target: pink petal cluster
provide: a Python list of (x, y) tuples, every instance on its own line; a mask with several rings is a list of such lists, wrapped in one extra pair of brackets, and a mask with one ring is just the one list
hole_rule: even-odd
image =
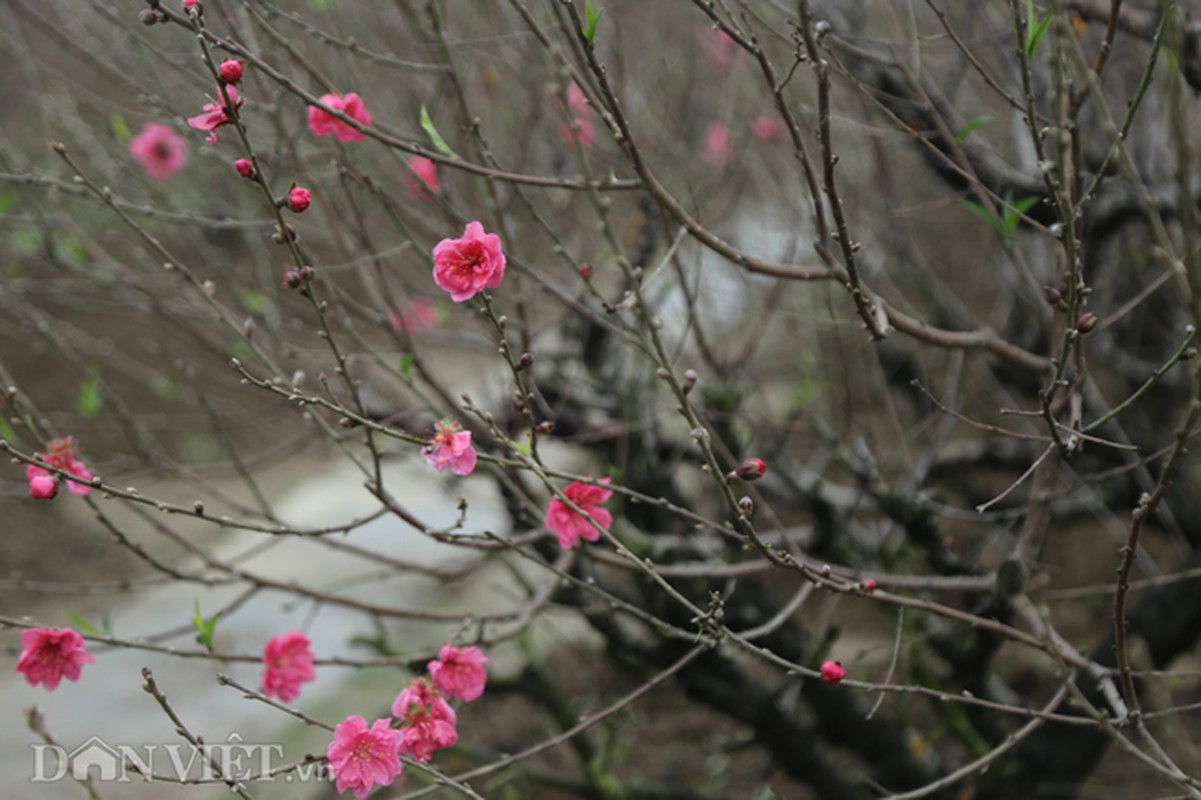
[[(48, 465), (86, 481), (90, 481), (94, 478), (83, 462), (75, 458), (76, 446), (71, 436), (60, 439), (54, 439), (48, 442), (47, 454), (34, 454)], [(34, 465), (27, 465), (26, 476), (30, 484), (30, 495), (35, 499), (50, 499), (56, 495), (61, 479), (55, 474), (44, 468)], [(80, 496), (86, 496), (92, 491), (89, 485), (72, 481), (64, 481), (70, 493)]]
[(766, 474), (767, 470), (767, 465), (762, 459), (756, 458), (750, 458), (741, 463), (738, 468), (734, 471), (734, 475), (738, 478), (748, 482), (758, 480)]
[(290, 189), (285, 206), (295, 213), (302, 213), (310, 207), (312, 198), (311, 191), (303, 187), (295, 186)]
[(466, 701), (473, 701), (482, 695), (486, 682), (485, 666), (489, 660), (475, 645), (459, 649), (447, 643), (439, 650), (438, 659), (429, 662), (428, 668), (432, 682), (444, 695)]
[(227, 83), (238, 83), (241, 79), (243, 75), (243, 66), (241, 62), (231, 59), (226, 59), (220, 64), (218, 72), (221, 79)]
[(392, 706), (392, 714), (403, 722), (400, 752), (422, 762), (428, 761), (435, 750), (451, 747), (457, 741), (456, 714), (434, 686), (426, 678), (417, 678), (398, 695)]
[(404, 771), (399, 756), (403, 735), (401, 731), (392, 729), (388, 719), (377, 719), (369, 728), (363, 717), (351, 715), (335, 727), (334, 740), (326, 747), (330, 771), (336, 782), (336, 790), (340, 794), (349, 789), (353, 791), (356, 798), (364, 798), (375, 785), (388, 786)]
[(712, 29), (701, 40), (702, 47), (709, 61), (720, 71), (726, 71), (740, 62), (746, 53), (731, 36), (721, 29)]
[(405, 184), (408, 191), (415, 199), (424, 201), (429, 199), (441, 191), (441, 183), (437, 168), (434, 162), (425, 156), (414, 156), (406, 162), (411, 174), (405, 175)]
[(498, 288), (505, 272), (506, 261), (499, 236), (485, 232), (481, 222), (473, 221), (466, 225), (463, 237), (458, 239), (442, 239), (433, 250), (434, 271), (433, 276), (438, 286), (448, 292), (454, 302), (464, 302), (485, 288)]
[(149, 121), (129, 143), (129, 153), (149, 177), (154, 180), (164, 181), (173, 177), (181, 171), (187, 163), (188, 147), (186, 140), (169, 126)]
[(403, 330), (409, 334), (413, 334), (437, 329), (439, 322), (439, 318), (436, 306), (432, 301), (424, 299), (415, 299), (399, 315), (391, 308), (386, 309), (391, 327), (395, 330)]
[(315, 680), (314, 656), (311, 650), (310, 641), (302, 632), (292, 631), (269, 640), (263, 651), (264, 672), (262, 678), (262, 691), (268, 697), (276, 696), (283, 702), (289, 702), (299, 696), (302, 684)]
[(592, 110), (587, 101), (586, 96), (578, 84), (572, 82), (566, 90), (566, 96), (568, 107), (572, 115), (572, 120), (562, 126), (560, 133), (563, 140), (569, 144), (577, 140), (582, 148), (589, 149), (595, 139), (595, 130), (592, 120)]
[(86, 650), (83, 638), (72, 629), (31, 628), (23, 631), (20, 637), (22, 651), (17, 662), (16, 671), (22, 673), (31, 687), (42, 683), (49, 692), (55, 690), (63, 677), (75, 682), (79, 679), (83, 665), (94, 662), (94, 657)]
[(836, 685), (846, 678), (846, 672), (839, 662), (831, 661), (827, 661), (821, 665), (820, 672), (822, 679), (830, 685)]
[(784, 120), (776, 116), (760, 116), (752, 119), (749, 123), (749, 127), (753, 136), (762, 141), (767, 142), (775, 141), (784, 138), (787, 133), (787, 125)]
[(440, 472), (449, 467), (455, 475), (464, 476), (471, 474), (477, 464), (477, 455), (471, 443), (471, 432), (463, 430), (459, 423), (448, 420), (435, 423), (435, 435), (427, 446), (422, 449), (422, 457)]
[(702, 147), (702, 160), (707, 164), (714, 167), (722, 166), (734, 153), (730, 138), (729, 126), (724, 122), (716, 121), (708, 125)]
[(216, 131), (222, 126), (233, 122), (233, 110), (225, 106), (222, 93), (222, 87), (234, 109), (240, 107), (244, 101), (239, 99), (237, 89), (231, 85), (226, 85), (217, 89), (217, 101), (205, 104), (202, 108), (203, 113), (187, 120), (189, 126), (195, 129), (210, 132), (205, 141), (211, 144), (216, 142)]
[[(589, 521), (563, 502), (553, 497), (549, 503), (545, 519), (545, 526), (556, 534), (560, 545), (565, 549), (573, 548), (580, 538), (588, 541), (597, 541), (601, 534)], [(611, 512), (599, 506), (608, 501), (613, 492), (600, 486), (579, 482), (573, 482), (564, 489), (562, 494), (577, 506), (600, 527), (608, 529), (612, 522)], [(610, 480), (606, 478), (598, 482), (607, 484)]]
[[(339, 142), (361, 141), (366, 138), (362, 132), (317, 106), (309, 106), (308, 111), (308, 127), (313, 134), (319, 137), (335, 135)], [(365, 127), (371, 125), (371, 116), (358, 94), (352, 92), (344, 95), (326, 94), (318, 99), (323, 105), (341, 112)]]

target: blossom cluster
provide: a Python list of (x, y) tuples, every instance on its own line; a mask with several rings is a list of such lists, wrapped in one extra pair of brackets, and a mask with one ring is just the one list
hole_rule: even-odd
[[(84, 481), (90, 481), (94, 478), (83, 462), (75, 457), (77, 447), (71, 436), (53, 439), (48, 442), (46, 455), (34, 454), (46, 465)], [(65, 482), (71, 493), (80, 496), (87, 496), (91, 491), (91, 487), (86, 483), (63, 479), (59, 474), (32, 464), (26, 468), (30, 496), (35, 499), (51, 499), (56, 496), (61, 483)]]

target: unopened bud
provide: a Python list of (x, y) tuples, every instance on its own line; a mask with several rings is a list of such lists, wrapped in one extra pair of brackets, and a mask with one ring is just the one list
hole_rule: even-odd
[(527, 405), (523, 397), (519, 394), (515, 394), (512, 400), (512, 407), (518, 412), (525, 412)]
[(239, 175), (245, 178), (252, 178), (254, 175), (254, 170), (252, 162), (247, 159), (243, 158), (235, 160), (234, 166)]
[(309, 190), (295, 185), (289, 192), (286, 198), (281, 204), (296, 213), (302, 213), (310, 207), (312, 196)]
[(1098, 323), (1098, 318), (1096, 314), (1091, 312), (1086, 312), (1078, 317), (1073, 328), (1080, 334), (1086, 334), (1095, 329)]
[(555, 426), (553, 422), (549, 421), (545, 421), (538, 424), (536, 431), (541, 434), (549, 434), (553, 432)]
[(825, 20), (818, 20), (814, 26), (814, 33), (819, 37), (824, 36), (830, 32), (831, 28), (831, 24)]
[(738, 504), (739, 509), (745, 516), (749, 518), (753, 516), (755, 509), (755, 505), (753, 499), (747, 495), (739, 499)]
[(282, 244), (289, 241), (293, 241), (297, 238), (295, 230), (290, 224), (285, 223), (285, 226), (283, 230), (277, 228), (273, 235), (273, 240), (277, 243)]
[(301, 278), (306, 282), (313, 280), (315, 273), (314, 269), (310, 266), (306, 265), (300, 268), (299, 273)]
[(767, 470), (767, 466), (763, 460), (757, 458), (753, 458), (745, 461), (734, 471), (733, 476), (745, 481), (754, 481), (763, 477)]
[(522, 370), (528, 369), (532, 365), (534, 358), (532, 354), (528, 352), (523, 352), (518, 360), (517, 369)]
[(830, 685), (836, 685), (846, 678), (846, 672), (839, 662), (833, 661), (827, 661), (821, 665), (820, 672), (822, 679)]
[(592, 265), (585, 264), (579, 268), (579, 274), (582, 279), (587, 280), (592, 276), (593, 270)]
[(1061, 290), (1055, 287), (1049, 286), (1044, 286), (1043, 289), (1045, 298), (1049, 305), (1055, 307), (1059, 307), (1063, 304), (1064, 300), (1063, 294)]
[(291, 289), (299, 289), (303, 284), (303, 280), (299, 272), (295, 269), (289, 269), (285, 271), (283, 278), (284, 284)]
[(195, 10), (198, 15), (203, 13), (203, 7), (199, 0), (183, 0), (182, 6), (185, 12)]
[(877, 587), (877, 582), (873, 579), (864, 579), (859, 582), (858, 587), (864, 594), (873, 594)]
[(226, 59), (219, 67), (218, 72), (221, 79), (228, 84), (236, 84), (241, 80), (243, 73), (243, 65), (238, 61), (231, 59)]
[(686, 394), (690, 393), (698, 379), (698, 375), (696, 371), (692, 369), (686, 369), (682, 376), (682, 391)]
[(155, 25), (158, 21), (158, 15), (154, 10), (147, 8), (141, 10), (139, 13), (139, 20), (143, 25), (150, 26)]

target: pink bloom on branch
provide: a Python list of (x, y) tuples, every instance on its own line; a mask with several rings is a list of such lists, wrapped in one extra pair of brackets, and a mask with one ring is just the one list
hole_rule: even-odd
[(577, 140), (582, 148), (586, 150), (590, 148), (595, 139), (595, 129), (593, 124), (588, 118), (576, 117), (569, 123), (565, 123), (562, 127), (560, 133), (562, 139), (569, 144)]
[(592, 110), (587, 101), (586, 95), (577, 83), (573, 82), (567, 88), (566, 92), (567, 104), (572, 113), (577, 117), (584, 118), (591, 116)]
[[(54, 439), (48, 442), (46, 455), (35, 454), (46, 464), (85, 481), (90, 481), (94, 478), (83, 462), (75, 458), (76, 446), (71, 436), (60, 439)], [(48, 499), (54, 495), (61, 480), (57, 475), (44, 468), (31, 464), (26, 467), (26, 476), (30, 483), (30, 494), (36, 499)], [(69, 481), (65, 481), (70, 492), (78, 496), (87, 496), (91, 491), (91, 487), (85, 483)], [(55, 485), (55, 491), (48, 496), (45, 495), (46, 488), (45, 479), (51, 480)]]
[(310, 190), (302, 187), (295, 186), (290, 190), (286, 200), (286, 206), (292, 211), (296, 213), (302, 213), (310, 207), (312, 196)]
[(46, 475), (33, 475), (29, 480), (29, 493), (31, 498), (36, 499), (52, 499), (57, 495), (58, 487), (58, 482), (53, 478)]
[[(549, 503), (545, 519), (545, 526), (556, 534), (560, 545), (565, 549), (571, 549), (581, 537), (587, 541), (597, 541), (600, 537), (600, 532), (582, 516), (565, 503), (553, 497)], [(600, 527), (607, 529), (612, 525), (612, 513), (599, 506), (608, 501), (613, 491), (596, 485), (574, 482), (564, 489), (562, 494), (577, 506)], [(609, 479), (604, 477), (599, 483), (608, 483)]]
[(83, 665), (94, 662), (94, 657), (86, 650), (83, 638), (72, 629), (31, 628), (22, 632), (20, 638), (22, 650), (17, 662), (16, 671), (24, 674), (29, 685), (36, 686), (41, 682), (49, 692), (55, 690), (63, 677), (74, 682), (79, 679)]
[(701, 41), (702, 47), (711, 63), (720, 71), (726, 71), (741, 61), (746, 53), (737, 42), (723, 30), (713, 28)]
[[(308, 111), (308, 128), (318, 137), (335, 135), (339, 142), (361, 141), (366, 138), (364, 134), (347, 123), (316, 106), (309, 106)], [(338, 111), (355, 120), (365, 127), (371, 125), (371, 116), (359, 96), (352, 92), (345, 95), (327, 94), (319, 98), (322, 104)]]
[(262, 691), (267, 697), (276, 696), (283, 702), (289, 702), (298, 697), (302, 684), (315, 680), (314, 657), (310, 647), (310, 641), (303, 633), (292, 631), (269, 640), (263, 651), (263, 662), (265, 668), (262, 679)]
[(336, 788), (339, 795), (349, 789), (353, 791), (356, 798), (364, 798), (375, 785), (389, 786), (404, 770), (399, 758), (402, 735), (401, 731), (391, 729), (389, 719), (377, 719), (369, 729), (363, 717), (351, 715), (335, 727), (334, 740), (326, 747), (330, 770), (336, 781)]
[(411, 173), (405, 176), (406, 188), (415, 199), (425, 200), (440, 192), (441, 188), (441, 182), (435, 163), (428, 158), (421, 156), (414, 156), (408, 160), (407, 165)]
[(759, 116), (749, 121), (749, 126), (752, 133), (759, 140), (769, 142), (781, 139), (787, 134), (787, 125), (782, 118), (771, 116)]
[(421, 762), (428, 761), (435, 750), (447, 748), (454, 745), (457, 740), (456, 716), (454, 711), (427, 679), (417, 678), (399, 694), (392, 706), (392, 714), (403, 722), (400, 752), (408, 755)]
[(820, 672), (822, 679), (830, 685), (836, 685), (846, 678), (846, 672), (839, 662), (831, 661), (827, 661), (821, 665)]
[(734, 472), (734, 476), (748, 482), (757, 480), (763, 477), (767, 471), (767, 465), (762, 459), (756, 458), (752, 458), (744, 461)]
[(506, 263), (499, 236), (486, 233), (480, 222), (474, 221), (467, 224), (463, 237), (459, 239), (442, 239), (433, 250), (434, 269), (433, 276), (438, 286), (450, 293), (452, 300), (457, 303), (467, 300), (483, 289), (499, 287), (503, 277)]
[(217, 89), (217, 101), (204, 104), (202, 114), (190, 118), (186, 121), (192, 128), (210, 132), (205, 141), (211, 144), (216, 142), (216, 131), (222, 126), (233, 122), (232, 110), (224, 105), (222, 87), (234, 109), (240, 107), (244, 101), (239, 99), (237, 89), (231, 85), (226, 85)]
[(442, 473), (448, 466), (455, 475), (464, 476), (469, 475), (475, 468), (477, 461), (477, 455), (471, 443), (471, 432), (463, 430), (459, 423), (445, 420), (435, 423), (435, 435), (427, 446), (422, 449), (422, 458)]
[(226, 59), (219, 67), (218, 72), (221, 79), (227, 83), (233, 84), (239, 82), (243, 75), (243, 65), (238, 61), (231, 59)]
[(711, 166), (722, 166), (733, 154), (733, 148), (730, 142), (729, 126), (725, 123), (718, 121), (710, 124), (707, 128), (702, 148), (702, 160)]
[(475, 646), (460, 649), (448, 644), (442, 647), (436, 660), (429, 662), (428, 668), (433, 684), (447, 696), (465, 701), (472, 701), (480, 697), (484, 690), (486, 682), (485, 666), (488, 662), (487, 657)]
[(153, 122), (145, 124), (140, 132), (129, 141), (129, 153), (151, 179), (162, 181), (170, 179), (180, 172), (187, 162), (188, 148), (186, 140), (175, 132), (170, 126)]
[(234, 166), (239, 175), (245, 178), (251, 178), (254, 174), (254, 170), (252, 162), (246, 158), (243, 158), (235, 160)]

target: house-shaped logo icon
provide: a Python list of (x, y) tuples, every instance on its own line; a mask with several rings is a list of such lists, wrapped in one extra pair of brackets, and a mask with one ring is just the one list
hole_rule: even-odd
[(96, 736), (92, 736), (69, 754), (72, 776), (77, 780), (83, 781), (88, 779), (90, 771), (94, 768), (98, 771), (97, 778), (101, 781), (115, 781), (122, 775), (123, 769), (121, 754)]

